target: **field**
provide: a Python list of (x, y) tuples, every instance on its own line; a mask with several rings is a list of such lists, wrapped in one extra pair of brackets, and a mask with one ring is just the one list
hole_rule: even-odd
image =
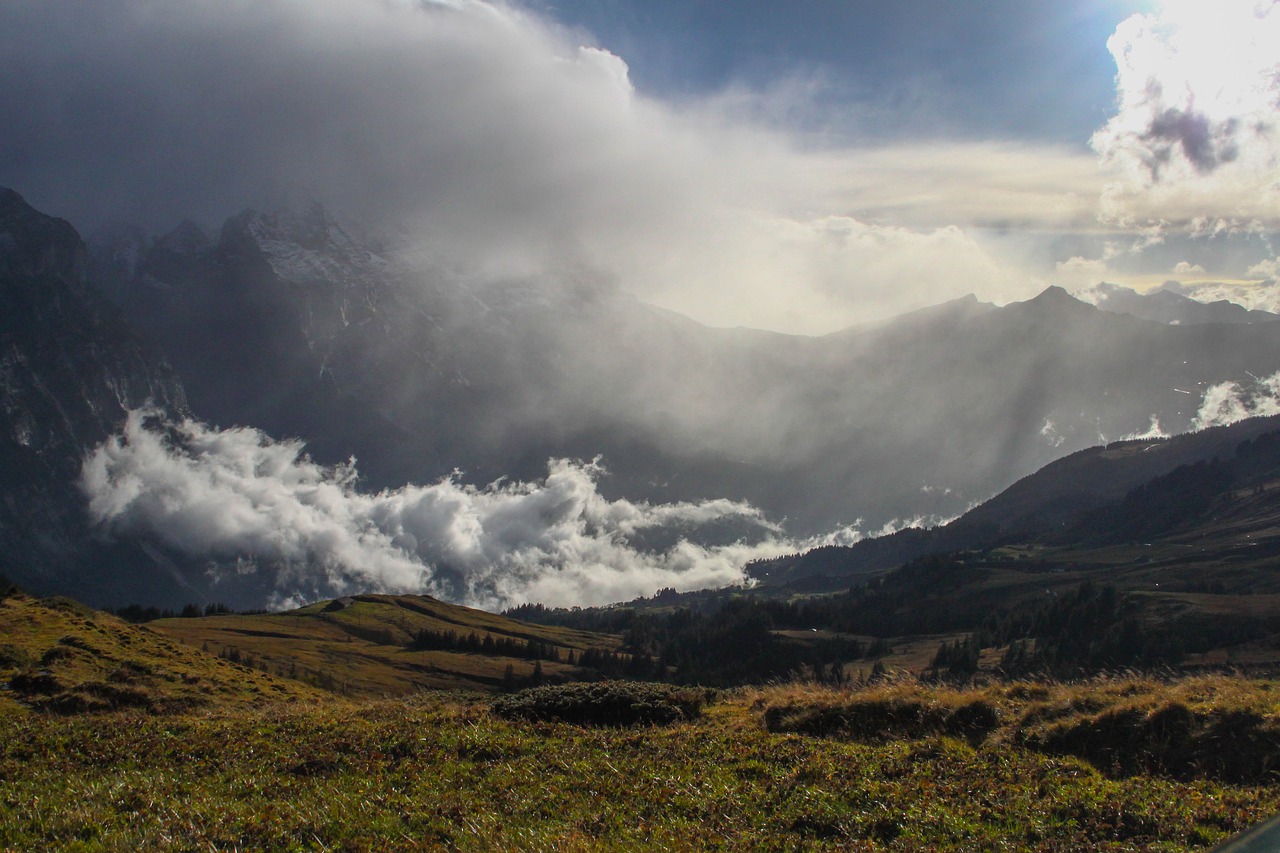
[(219, 656), (233, 655), (263, 671), (320, 684), (340, 693), (361, 696), (400, 696), (424, 689), (495, 689), (501, 684), (506, 666), (511, 665), (517, 679), (527, 678), (539, 663), (529, 657), (470, 653), (440, 649), (420, 650), (409, 648), (416, 634), (423, 631), (505, 640), (523, 645), (533, 640), (556, 650), (557, 660), (542, 659), (539, 666), (548, 678), (571, 678), (576, 668), (565, 661), (570, 650), (576, 654), (590, 648), (613, 651), (618, 646), (618, 637), (547, 626), (531, 625), (486, 612), (441, 602), (426, 596), (359, 595), (342, 601), (348, 606), (338, 607), (326, 601), (284, 613), (244, 616), (231, 614), (192, 619), (160, 619), (147, 624), (151, 630)]
[[(853, 683), (835, 687), (798, 682), (715, 691), (628, 682), (554, 684), (587, 673), (568, 654), (616, 651), (619, 637), (529, 624), (413, 596), (362, 596), (282, 614), (174, 619), (138, 627), (70, 601), (9, 594), (0, 609), (0, 850), (602, 850), (1202, 850), (1280, 811), (1280, 682), (1240, 675), (1100, 678), (1079, 683), (981, 681), (965, 688), (916, 679), (942, 636), (895, 639), (885, 679), (850, 666)], [(536, 642), (543, 658), (410, 647), (418, 631), (446, 631), (512, 644)], [(504, 667), (541, 667), (547, 684), (537, 691), (497, 694)], [(823, 639), (822, 632), (799, 632), (793, 641)]]
[[(686, 849), (837, 850), (1183, 850), (1204, 848), (1280, 810), (1274, 760), (1280, 757), (1280, 694), (1270, 682), (1214, 677), (1165, 684), (1148, 680), (1099, 681), (1077, 686), (1020, 684), (959, 690), (912, 683), (837, 690), (799, 684), (714, 694), (698, 719), (651, 727), (604, 727), (506, 719), (494, 713), (487, 697), (430, 692), (403, 699), (356, 702), (339, 698), (160, 715), (134, 712), (61, 716), (16, 711), (0, 718), (0, 847), (7, 849), (525, 850)], [(1212, 745), (1249, 759), (1219, 763), (1203, 760)]]

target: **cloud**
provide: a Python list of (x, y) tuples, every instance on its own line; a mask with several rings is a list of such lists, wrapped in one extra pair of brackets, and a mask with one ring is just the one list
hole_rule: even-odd
[(1269, 279), (1273, 281), (1280, 278), (1280, 259), (1274, 258), (1262, 261), (1250, 267), (1245, 273), (1249, 276), (1256, 277), (1260, 279)]
[[(1280, 287), (1273, 278), (1265, 281), (1225, 282), (1207, 281), (1188, 284), (1176, 281), (1166, 281), (1159, 287), (1205, 303), (1209, 303), (1224, 300), (1232, 302), (1252, 310), (1260, 310), (1280, 314)], [(1258, 267), (1254, 267), (1250, 274), (1257, 274)]]
[(1103, 209), (1110, 221), (1156, 221), (1204, 230), (1245, 230), (1262, 226), (1273, 231), (1280, 216), (1280, 184), (1275, 180), (1280, 163), (1280, 69), (1275, 62), (1275, 45), (1280, 43), (1280, 4), (1242, 0), (1209, 4), (1187, 0), (1164, 0), (1153, 13), (1134, 15), (1121, 24), (1107, 44), (1117, 63), (1118, 110), (1092, 138), (1092, 145), (1106, 164), (1119, 170), (1120, 178), (1107, 189)]
[[(536, 482), (501, 482), (478, 488), (456, 478), (370, 494), (358, 490), (355, 464), (324, 468), (305, 457), (300, 441), (276, 441), (252, 428), (216, 430), (194, 421), (170, 422), (157, 412), (133, 411), (120, 435), (107, 441), (86, 458), (81, 478), (91, 517), (111, 533), (149, 536), (186, 555), (273, 575), (277, 604), (354, 591), (418, 592), (490, 609), (531, 601), (562, 605), (606, 603), (649, 594), (660, 588), (696, 589), (744, 583), (746, 562), (798, 550), (751, 505), (726, 500), (656, 505), (604, 499), (597, 488), (601, 464), (551, 459), (546, 478)], [(702, 529), (717, 525), (743, 532), (737, 542), (697, 544)], [(661, 547), (644, 547), (645, 540), (666, 543)]]
[(1239, 1), (1195, 19), (1197, 4), (1166, 2), (1160, 12), (1127, 20), (1110, 43), (1119, 64), (1117, 114), (1092, 139), (1097, 154), (1067, 146), (939, 138), (855, 146), (845, 137), (789, 131), (794, 116), (838, 110), (829, 125), (875, 121), (870, 102), (833, 102), (814, 81), (792, 76), (763, 91), (730, 80), (723, 91), (666, 102), (636, 91), (625, 57), (518, 5), (477, 0), (263, 0), (257, 3), (132, 0), (11, 0), (0, 5), (0, 184), (13, 185), (38, 206), (88, 229), (106, 218), (139, 220), (159, 231), (190, 215), (211, 225), (246, 206), (272, 209), (289, 200), (319, 199), (343, 221), (393, 232), (433, 269), (459, 270), (476, 280), (559, 275), (576, 269), (706, 323), (818, 334), (964, 295), (1001, 303), (1029, 297), (1053, 279), (1055, 263), (1089, 255), (1100, 239), (1138, 255), (1174, 226), (1199, 235), (1274, 232), (1280, 204), (1274, 63), (1268, 50), (1280, 13)]
[(1093, 304), (1097, 304), (1099, 296), (1093, 289), (1114, 274), (1105, 260), (1098, 258), (1087, 258), (1080, 256), (1075, 256), (1065, 261), (1059, 262), (1056, 266), (1057, 275), (1056, 280), (1072, 291), (1076, 297)]
[(1209, 386), (1206, 390), (1200, 407), (1192, 423), (1193, 432), (1211, 427), (1228, 425), (1251, 417), (1280, 415), (1280, 372), (1269, 377), (1255, 378), (1246, 383), (1228, 381)]
[[(271, 209), (288, 200), (318, 199), (345, 221), (393, 230), (423, 257), (475, 276), (501, 278), (587, 269), (642, 297), (716, 325), (752, 325), (787, 331), (823, 332), (973, 292), (998, 302), (1030, 296), (1040, 284), (980, 234), (982, 228), (1079, 226), (1090, 222), (1102, 184), (1089, 155), (1016, 143), (936, 143), (868, 149), (813, 143), (768, 123), (773, 111), (726, 110), (716, 95), (669, 104), (636, 93), (624, 58), (518, 6), (467, 0), (429, 3), (385, 0), (263, 0), (254, 4), (199, 0), (81, 0), (68, 4), (15, 0), (0, 5), (0, 183), (13, 185), (38, 206), (88, 228), (105, 219), (133, 219), (164, 230), (188, 215), (212, 224), (248, 205)], [(855, 221), (870, 239), (831, 239), (832, 221)], [(769, 100), (770, 92), (739, 91), (737, 98)]]
[(1169, 437), (1169, 434), (1165, 431), (1160, 423), (1158, 415), (1152, 413), (1148, 428), (1144, 431), (1135, 431), (1121, 437), (1121, 441), (1140, 440), (1146, 440)]
[[(710, 288), (684, 297), (699, 316), (726, 315), (734, 303), (747, 302), (762, 315), (771, 312), (791, 329), (812, 332), (829, 330), (815, 321), (814, 310), (822, 318), (844, 315), (842, 325), (858, 320), (886, 318), (902, 312), (906, 306), (921, 306), (973, 292), (986, 299), (1023, 294), (1028, 277), (1011, 270), (968, 232), (954, 225), (925, 230), (867, 222), (853, 217), (832, 215), (805, 220), (763, 216), (743, 225), (743, 233), (757, 233), (760, 239), (742, 242), (734, 258), (701, 257), (683, 269), (709, 278), (717, 274), (753, 285), (745, 288)], [(804, 283), (809, 297), (794, 305), (778, 304), (776, 282)], [(706, 261), (716, 264), (716, 268), (701, 268)]]

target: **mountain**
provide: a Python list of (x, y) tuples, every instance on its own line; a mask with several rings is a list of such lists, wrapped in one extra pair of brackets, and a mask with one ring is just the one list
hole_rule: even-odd
[(601, 609), (518, 608), (510, 613), (549, 624), (620, 632), (625, 645), (679, 663), (676, 675), (703, 681), (774, 678), (799, 670), (824, 679), (832, 661), (880, 659), (894, 653), (894, 664), (939, 676), (968, 677), (981, 669), (1018, 677), (1038, 674), (1070, 677), (1129, 668), (1247, 668), (1271, 673), (1280, 663), (1280, 582), (1273, 568), (1280, 551), (1280, 418), (1270, 418), (1170, 440), (1121, 443), (1063, 459), (944, 529), (904, 532), (844, 549), (828, 548), (753, 566), (762, 581), (753, 588), (665, 594)]
[[(108, 542), (86, 524), (76, 476), (85, 454), (119, 431), (127, 411), (151, 402), (223, 427), (251, 425), (279, 438), (299, 437), (315, 460), (334, 464), (355, 457), (365, 491), (433, 481), (461, 468), (468, 482), (540, 478), (550, 457), (604, 458), (603, 495), (663, 503), (724, 497), (750, 500), (795, 536), (820, 535), (859, 520), (863, 531), (920, 517), (951, 517), (1066, 453), (1151, 427), (1179, 431), (1245, 415), (1272, 390), (1251, 377), (1280, 373), (1280, 325), (1161, 325), (1098, 310), (1053, 287), (1031, 300), (998, 308), (969, 297), (874, 325), (816, 338), (707, 327), (634, 300), (585, 270), (538, 279), (480, 280), (415, 259), (410, 247), (361, 236), (317, 206), (271, 214), (248, 211), (228, 219), (216, 236), (188, 221), (155, 240), (124, 226), (96, 234), (88, 257), (70, 225), (36, 213), (10, 193), (3, 248), (4, 291), (14, 306), (6, 332), (9, 454), (5, 573), (36, 590), (55, 584), (98, 605), (222, 600), (239, 607), (262, 605), (273, 590), (270, 573), (243, 571), (239, 562), (212, 573), (208, 549), (177, 553), (144, 533)], [(727, 523), (705, 533), (721, 543), (761, 534), (758, 525)], [(646, 535), (650, 547), (685, 534), (664, 528)]]
[(1280, 315), (1257, 309), (1251, 310), (1225, 299), (1220, 299), (1210, 302), (1202, 302), (1174, 290), (1163, 287), (1148, 293), (1140, 293), (1118, 285), (1103, 282), (1077, 293), (1077, 297), (1105, 311), (1130, 315), (1143, 319), (1166, 324), (1191, 325), (1206, 323), (1221, 323), (1234, 324), (1271, 322), (1280, 319)]
[(1178, 664), (1196, 666), (1251, 665), (1275, 668), (1280, 627), (1280, 587), (1273, 569), (1280, 545), (1280, 430), (1272, 429), (1245, 440), (1225, 455), (1180, 466), (1133, 489), (1123, 497), (1035, 535), (1025, 531), (992, 538), (979, 547), (922, 557), (831, 603), (843, 629), (880, 634), (974, 631), (979, 647), (1006, 647), (1002, 667), (1009, 673)]
[(907, 529), (891, 535), (864, 540), (848, 547), (831, 547), (753, 564), (751, 574), (768, 587), (844, 588), (854, 578), (882, 571), (925, 556), (1045, 539), (1084, 538), (1079, 525), (1093, 523), (1110, 512), (1118, 512), (1125, 498), (1150, 482), (1185, 467), (1234, 458), (1249, 442), (1280, 434), (1280, 416), (1253, 418), (1228, 426), (1164, 438), (1121, 441), (1072, 453), (1028, 476), (948, 524), (930, 529)]
[(139, 596), (152, 589), (155, 573), (165, 571), (134, 545), (113, 546), (94, 540), (77, 484), (83, 456), (119, 430), (128, 411), (151, 403), (181, 414), (186, 408), (184, 389), (158, 353), (131, 330), (119, 311), (88, 282), (86, 249), (70, 223), (34, 211), (17, 193), (0, 188), (0, 571), (32, 590), (68, 589), (103, 601), (118, 595)]
[(95, 266), (132, 321), (160, 344), (184, 377), (194, 413), (215, 424), (252, 424), (275, 435), (303, 437), (314, 458), (333, 463), (354, 455), (370, 489), (433, 481), (459, 468), (470, 482), (539, 478), (549, 457), (602, 458), (610, 474), (600, 486), (608, 495), (653, 501), (746, 498), (799, 535), (819, 534), (859, 520), (870, 530), (897, 519), (952, 516), (1065, 453), (1147, 430), (1154, 420), (1167, 432), (1191, 429), (1208, 389), (1280, 371), (1280, 325), (1161, 326), (1098, 310), (1053, 287), (1035, 299), (999, 308), (965, 298), (883, 323), (816, 338), (707, 327), (639, 302), (585, 271), (527, 280), (480, 281), (412, 259), (407, 247), (359, 237), (315, 206), (293, 213), (246, 212), (228, 220), (214, 240), (188, 224), (151, 243), (105, 238), (95, 242)]

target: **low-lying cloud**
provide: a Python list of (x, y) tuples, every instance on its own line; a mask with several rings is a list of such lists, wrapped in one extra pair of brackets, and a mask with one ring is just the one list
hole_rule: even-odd
[(1280, 414), (1280, 372), (1264, 378), (1252, 377), (1250, 381), (1242, 382), (1227, 381), (1209, 386), (1206, 390), (1200, 407), (1193, 421), (1192, 428), (1197, 431), (1211, 427), (1229, 425), (1251, 417), (1268, 416)]
[[(371, 591), (423, 593), (489, 609), (531, 601), (562, 605), (602, 604), (647, 595), (664, 586), (683, 590), (741, 585), (748, 561), (796, 551), (798, 547), (749, 504), (727, 500), (655, 505), (603, 498), (596, 486), (604, 471), (598, 462), (550, 460), (546, 477), (536, 482), (499, 482), (481, 487), (462, 483), (458, 477), (369, 494), (358, 489), (356, 465), (321, 466), (309, 459), (298, 441), (277, 441), (250, 427), (220, 430), (189, 420), (174, 423), (158, 412), (132, 411), (121, 435), (111, 438), (86, 458), (81, 478), (91, 517), (108, 532), (151, 537), (182, 554), (231, 566), (230, 572), (260, 571), (272, 575), (276, 605), (336, 594)], [(716, 524), (744, 532), (740, 539), (726, 544), (697, 544), (699, 532)], [(644, 541), (666, 543), (646, 548)]]

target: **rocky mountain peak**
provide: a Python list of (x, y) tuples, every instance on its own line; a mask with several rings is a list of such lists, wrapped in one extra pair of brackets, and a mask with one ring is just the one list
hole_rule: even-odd
[(73, 227), (67, 221), (39, 214), (16, 191), (0, 187), (0, 276), (12, 279), (34, 279), (49, 276), (68, 285), (82, 286), (85, 277), (86, 263), (85, 249)]
[(354, 236), (346, 230), (316, 201), (300, 209), (269, 213), (247, 210), (227, 220), (223, 227), (219, 247), (226, 253), (252, 253), (268, 264), (275, 275), (283, 281), (299, 284), (322, 284), (344, 288), (358, 287), (385, 276), (390, 266), (387, 260), (368, 242)]
[(182, 256), (198, 256), (209, 252), (214, 246), (212, 239), (201, 227), (189, 219), (184, 219), (172, 230), (156, 240), (154, 248), (163, 251)]

